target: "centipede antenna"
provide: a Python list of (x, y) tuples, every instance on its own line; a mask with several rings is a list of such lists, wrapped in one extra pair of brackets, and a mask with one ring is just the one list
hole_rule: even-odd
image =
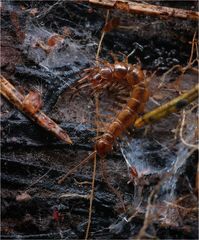
[(143, 51), (143, 46), (139, 45), (141, 44), (136, 43), (132, 44), (135, 46), (133, 50), (128, 54), (126, 58), (127, 58), (127, 61), (129, 57), (134, 54), (137, 49), (140, 49), (138, 50)]
[(127, 59), (132, 55), (135, 53), (136, 49), (135, 47), (127, 56)]
[(82, 166), (94, 157), (96, 153), (96, 151), (93, 151), (89, 156), (84, 159), (77, 165), (70, 170), (69, 171), (68, 173), (63, 176), (58, 180), (58, 184), (62, 184), (68, 177), (70, 175), (75, 171), (81, 166)]

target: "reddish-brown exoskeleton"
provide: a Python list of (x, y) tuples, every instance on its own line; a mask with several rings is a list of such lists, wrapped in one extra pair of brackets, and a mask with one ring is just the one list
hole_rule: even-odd
[(86, 81), (90, 81), (92, 88), (96, 91), (100, 91), (105, 88), (113, 84), (118, 83), (126, 85), (130, 88), (130, 97), (125, 105), (122, 110), (118, 113), (113, 121), (109, 124), (104, 133), (96, 143), (96, 150), (99, 156), (103, 157), (112, 150), (113, 144), (117, 137), (118, 137), (128, 128), (133, 125), (139, 114), (143, 112), (146, 103), (149, 97), (149, 93), (144, 80), (144, 75), (140, 65), (136, 64), (133, 65), (126, 62), (116, 62), (115, 64), (111, 64), (106, 61), (102, 66), (98, 66), (85, 70), (88, 74), (78, 82), (83, 83)]

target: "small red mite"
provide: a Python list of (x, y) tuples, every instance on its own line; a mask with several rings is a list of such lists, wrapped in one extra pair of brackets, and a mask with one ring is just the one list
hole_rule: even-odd
[(59, 220), (59, 212), (57, 208), (54, 208), (53, 213), (53, 220), (56, 222), (60, 221)]

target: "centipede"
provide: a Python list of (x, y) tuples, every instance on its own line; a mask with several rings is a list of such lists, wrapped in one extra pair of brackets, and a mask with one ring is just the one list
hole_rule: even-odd
[[(133, 125), (140, 114), (143, 113), (145, 106), (149, 98), (149, 93), (145, 79), (143, 71), (140, 64), (129, 64), (126, 58), (125, 62), (120, 62), (118, 61), (113, 64), (107, 62), (103, 62), (103, 64), (92, 67), (94, 68), (85, 69), (85, 76), (79, 80), (77, 84), (78, 88), (82, 88), (86, 86), (90, 86), (94, 93), (103, 91), (107, 88), (118, 84), (127, 86), (130, 92), (129, 97), (126, 103), (113, 119), (108, 125), (103, 133), (96, 142), (94, 148), (95, 150), (86, 158), (73, 168), (65, 175), (61, 177), (58, 181), (59, 184), (63, 183), (68, 176), (72, 173), (78, 168), (87, 162), (92, 159), (96, 159), (96, 154), (100, 157), (101, 161), (102, 176), (110, 190), (116, 195), (122, 205), (124, 211), (127, 211), (121, 195), (110, 183), (106, 170), (104, 167), (105, 159), (106, 155), (110, 153), (113, 149), (114, 143), (118, 137), (122, 135), (124, 131), (128, 129), (132, 125)], [(89, 231), (92, 211), (91, 212), (94, 190), (94, 180), (92, 182), (92, 190), (90, 202), (89, 218), (86, 233), (86, 238), (87, 240)], [(131, 176), (131, 180), (138, 177), (138, 173), (135, 167), (128, 165)], [(93, 180), (95, 177), (95, 170), (93, 170)]]
[[(92, 68), (88, 68), (84, 70), (85, 74), (77, 83), (75, 86), (76, 90), (75, 91), (85, 87), (90, 86), (93, 91), (93, 93), (102, 91), (107, 88), (117, 84), (124, 85), (129, 87), (130, 91), (129, 97), (126, 103), (123, 107), (120, 112), (118, 112), (113, 120), (109, 123), (104, 132), (98, 139), (95, 144), (94, 149), (95, 149), (88, 157), (81, 161), (78, 165), (73, 168), (65, 175), (58, 179), (58, 183), (60, 184), (64, 182), (70, 174), (74, 172), (78, 168), (93, 158), (96, 154), (102, 159), (113, 150), (113, 146), (117, 138), (123, 134), (130, 126), (134, 124), (139, 115), (143, 113), (146, 104), (149, 98), (149, 92), (143, 71), (140, 64), (129, 64), (126, 57), (125, 62), (121, 62), (117, 61), (113, 64), (106, 61), (103, 61), (101, 65), (98, 65)], [(137, 170), (133, 166), (129, 166), (130, 173), (132, 177), (138, 177)]]
[(108, 153), (112, 151), (114, 143), (119, 136), (135, 122), (139, 115), (139, 114), (143, 113), (146, 103), (149, 97), (149, 92), (145, 80), (143, 71), (141, 68), (140, 64), (130, 64), (126, 61), (124, 62), (117, 62), (113, 64), (106, 62), (104, 62), (101, 66), (97, 66), (93, 68), (86, 69), (85, 72), (87, 73), (83, 78), (78, 81), (78, 84), (84, 86), (90, 85), (94, 92), (98, 92), (102, 91), (106, 88), (118, 83), (121, 85), (128, 85), (130, 92), (130, 96), (126, 103), (119, 113), (116, 114), (116, 116), (110, 124), (106, 128), (103, 135), (96, 141), (95, 147), (97, 154), (101, 157), (105, 157)]

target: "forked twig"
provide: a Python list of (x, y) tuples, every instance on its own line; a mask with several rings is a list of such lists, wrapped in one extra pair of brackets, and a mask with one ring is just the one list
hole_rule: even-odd
[(72, 144), (72, 142), (70, 138), (66, 132), (60, 127), (51, 119), (40, 110), (41, 106), (41, 101), (40, 97), (37, 93), (31, 92), (26, 96), (25, 97), (7, 80), (1, 75), (0, 76), (0, 93), (11, 103), (32, 120), (45, 129), (55, 135), (55, 136), (63, 141), (68, 144)]
[(151, 124), (163, 118), (164, 118), (170, 114), (176, 112), (180, 110), (189, 104), (193, 101), (198, 98), (199, 90), (199, 84), (197, 84), (197, 85), (187, 92), (170, 101), (165, 104), (162, 105), (147, 113), (141, 117), (137, 119), (134, 125), (137, 128), (143, 127), (144, 125)]

